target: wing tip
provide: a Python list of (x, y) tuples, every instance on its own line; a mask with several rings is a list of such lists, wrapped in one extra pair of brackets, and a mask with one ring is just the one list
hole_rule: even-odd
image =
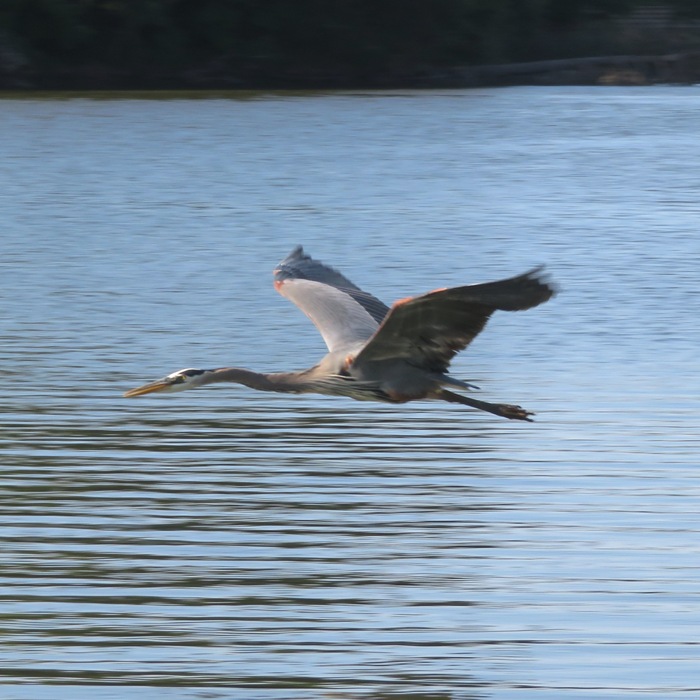
[(290, 259), (294, 260), (308, 258), (311, 256), (305, 255), (303, 247), (301, 244), (297, 244), (293, 249), (286, 259)]
[(311, 259), (309, 255), (305, 254), (302, 244), (298, 244), (293, 249), (286, 257), (277, 264), (273, 271), (273, 276), (275, 280), (275, 288), (279, 291), (277, 284), (281, 282), (288, 277), (293, 276), (284, 268), (291, 264), (306, 260)]
[(544, 293), (546, 289), (546, 297), (545, 301), (557, 295), (560, 291), (560, 287), (552, 278), (550, 274), (546, 269), (545, 264), (539, 264), (523, 275), (528, 279), (536, 283), (541, 287)]

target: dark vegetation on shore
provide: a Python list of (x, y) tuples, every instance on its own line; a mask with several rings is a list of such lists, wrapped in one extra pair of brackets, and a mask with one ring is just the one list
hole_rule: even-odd
[[(0, 4), (0, 88), (7, 89), (355, 88), (452, 86), (536, 82), (692, 82), (700, 78), (700, 4), (697, 0), (670, 0), (656, 3), (633, 0), (4, 0)], [(601, 62), (594, 57), (613, 57)]]

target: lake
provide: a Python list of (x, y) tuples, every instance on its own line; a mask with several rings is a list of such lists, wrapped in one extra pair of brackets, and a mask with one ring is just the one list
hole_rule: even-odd
[[(0, 305), (1, 419), (0, 696), (5, 700), (221, 699), (264, 700), (539, 700), (567, 698), (686, 698), (700, 691), (700, 322), (700, 148), (697, 86), (525, 88), (373, 93), (80, 96), (10, 95), (0, 101)], [(235, 365), (268, 372), (314, 365), (326, 348), (307, 318), (272, 289), (272, 268), (298, 243), (386, 302), (439, 287), (498, 279), (544, 264), (562, 291), (550, 303), (523, 313), (496, 313), (483, 333), (453, 364), (453, 374), (480, 386), (479, 399), (520, 404), (537, 414), (535, 423), (514, 422), (451, 404), (424, 402), (393, 406), (326, 397), (266, 394), (231, 385), (127, 401), (121, 392), (181, 368)]]

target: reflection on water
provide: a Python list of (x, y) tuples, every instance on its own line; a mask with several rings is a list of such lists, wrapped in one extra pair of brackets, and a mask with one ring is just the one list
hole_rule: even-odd
[[(6, 536), (5, 577), (15, 583), (1, 598), (12, 642), (22, 649), (23, 664), (5, 671), (8, 680), (39, 678), (61, 683), (94, 682), (179, 686), (230, 686), (268, 689), (395, 686), (470, 687), (474, 679), (448, 670), (472, 656), (463, 638), (472, 625), (467, 614), (479, 587), (478, 562), (495, 543), (483, 517), (504, 505), (474, 479), (489, 454), (488, 428), (469, 428), (470, 445), (462, 446), (464, 427), (457, 415), (409, 432), (413, 457), (404, 463), (407, 433), (397, 412), (378, 426), (361, 427), (367, 414), (344, 407), (330, 414), (290, 402), (287, 410), (270, 409), (232, 420), (223, 409), (194, 419), (185, 415), (147, 417), (145, 408), (120, 416), (117, 410), (97, 424), (82, 425), (71, 415), (44, 425), (14, 425), (14, 448), (7, 456), (7, 516), (14, 524)], [(443, 678), (416, 668), (415, 654), (447, 665)]]
[[(697, 692), (698, 502), (697, 372), (696, 279), (696, 97), (692, 89), (559, 89), (285, 97), (246, 101), (4, 101), (4, 250), (0, 297), (2, 516), (0, 695), (15, 700), (137, 698), (386, 699), (666, 697)], [(274, 396), (229, 386), (127, 402), (122, 390), (184, 366), (247, 365), (263, 371), (308, 366), (324, 352), (313, 327), (271, 288), (271, 268), (297, 241), (387, 301), (442, 285), (491, 279), (546, 261), (565, 292), (540, 310), (498, 317), (455, 366), (455, 374), (482, 386), (485, 400), (516, 402), (539, 413), (536, 424), (517, 424), (455, 406), (424, 403), (395, 407), (315, 397)]]

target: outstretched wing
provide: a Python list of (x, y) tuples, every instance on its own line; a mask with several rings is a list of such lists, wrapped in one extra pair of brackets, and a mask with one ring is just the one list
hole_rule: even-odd
[(338, 272), (305, 254), (301, 246), (297, 246), (274, 270), (274, 287), (284, 296), (296, 304), (316, 325), (330, 351), (351, 349), (366, 341), (373, 335), (390, 309), (374, 296), (363, 291)]
[(546, 302), (556, 291), (542, 276), (542, 268), (536, 268), (523, 275), (500, 281), (439, 290), (396, 302), (376, 332), (354, 360), (353, 365), (359, 369), (363, 364), (391, 359), (402, 359), (411, 364), (429, 371), (441, 373), (446, 371), (453, 356), (466, 347), (483, 329), (492, 313), (497, 310), (514, 311), (527, 309)]

